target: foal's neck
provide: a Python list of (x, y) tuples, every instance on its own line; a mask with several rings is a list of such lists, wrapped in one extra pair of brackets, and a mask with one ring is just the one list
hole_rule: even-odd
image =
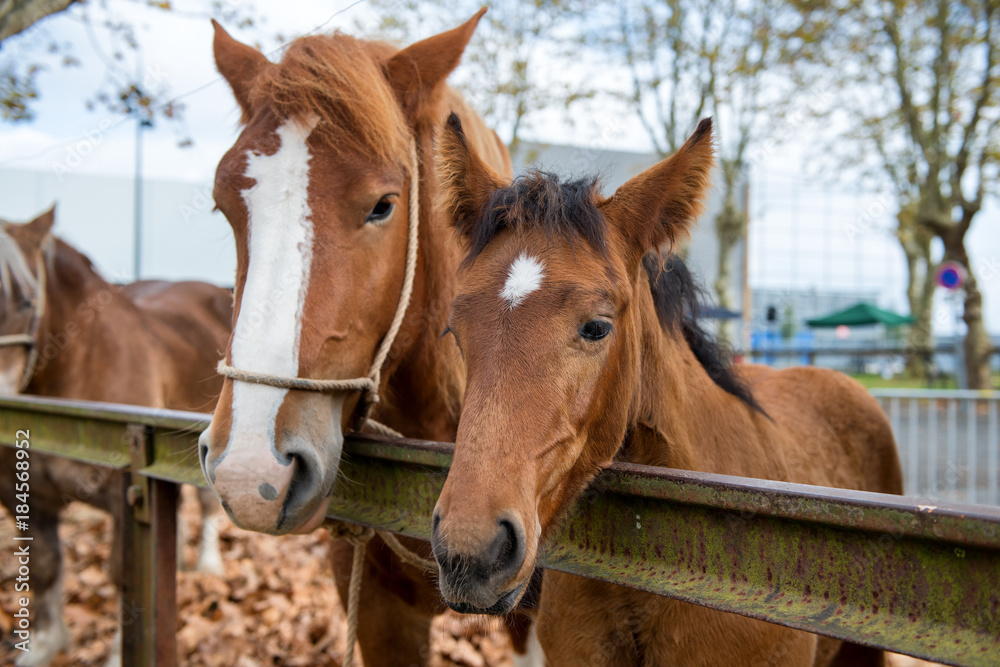
[(661, 325), (643, 275), (635, 291), (642, 352), (639, 386), (634, 404), (630, 435), (625, 450), (625, 458), (631, 462), (701, 471), (718, 470), (718, 453), (729, 445), (738, 448), (740, 439), (752, 437), (754, 417), (747, 405), (718, 386), (698, 360), (686, 341), (678, 323), (673, 329)]

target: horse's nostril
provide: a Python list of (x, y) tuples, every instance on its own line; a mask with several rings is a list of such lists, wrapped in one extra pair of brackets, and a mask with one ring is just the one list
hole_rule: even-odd
[(498, 574), (507, 574), (519, 568), (524, 556), (522, 546), (524, 541), (519, 538), (519, 532), (514, 523), (508, 519), (502, 519), (498, 521), (500, 531), (492, 546), (494, 567)]
[(292, 477), (283, 501), (286, 509), (295, 509), (310, 502), (315, 496), (320, 483), (320, 472), (318, 462), (310, 456), (295, 452), (287, 454), (292, 470)]
[(200, 439), (199, 438), (198, 447), (198, 454), (201, 467), (203, 472), (206, 476), (213, 477), (210, 473), (207, 463), (207, 458), (209, 451), (209, 446)]

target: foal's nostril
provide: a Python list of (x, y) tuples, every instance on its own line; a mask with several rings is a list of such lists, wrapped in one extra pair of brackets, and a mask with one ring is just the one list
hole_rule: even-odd
[(463, 585), (492, 586), (500, 584), (516, 574), (525, 559), (525, 540), (519, 521), (505, 518), (497, 520), (498, 530), (491, 541), (478, 553), (454, 553), (447, 545), (439, 532), (441, 518), (436, 512), (432, 519), (432, 551), (444, 578), (461, 578)]
[(525, 555), (524, 550), (524, 540), (515, 522), (508, 519), (500, 519), (498, 523), (500, 530), (498, 534), (491, 545), (489, 554), (495, 574), (506, 576), (511, 576), (519, 569)]

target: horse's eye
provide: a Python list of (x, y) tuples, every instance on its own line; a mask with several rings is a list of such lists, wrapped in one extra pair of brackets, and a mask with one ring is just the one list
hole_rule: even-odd
[(366, 223), (379, 223), (385, 221), (393, 211), (394, 205), (388, 196), (386, 196), (381, 198), (369, 214), (366, 220)]
[(613, 327), (609, 321), (603, 320), (591, 320), (582, 325), (579, 330), (580, 336), (586, 340), (595, 341), (603, 339), (612, 331)]

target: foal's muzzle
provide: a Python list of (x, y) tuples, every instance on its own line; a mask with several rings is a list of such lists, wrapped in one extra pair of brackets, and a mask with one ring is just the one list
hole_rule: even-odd
[(523, 593), (527, 580), (509, 589), (510, 583), (520, 570), (526, 557), (526, 544), (525, 533), (520, 520), (514, 515), (504, 515), (497, 519), (495, 532), (490, 540), (475, 551), (464, 551), (450, 548), (446, 537), (441, 529), (441, 513), (436, 511), (433, 519), (432, 530), (432, 551), (439, 568), (439, 587), (446, 602), (453, 610), (463, 613), (502, 615), (511, 612)]

